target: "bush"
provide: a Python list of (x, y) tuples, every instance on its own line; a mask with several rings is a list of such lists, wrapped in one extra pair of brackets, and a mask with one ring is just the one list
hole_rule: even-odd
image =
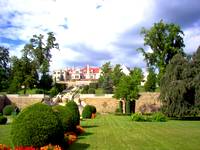
[(33, 105), (26, 108), (21, 112), (19, 114), (13, 122), (12, 124), (11, 131), (11, 135), (12, 143), (16, 146), (27, 146), (40, 147), (49, 144), (49, 143), (54, 144), (60, 144), (64, 138), (64, 133), (63, 129), (62, 124), (59, 118), (50, 106), (40, 103), (38, 103)]
[(134, 121), (146, 121), (146, 119), (143, 115), (139, 113), (136, 113), (131, 115), (131, 119)]
[(95, 89), (93, 88), (89, 88), (88, 90), (88, 94), (95, 94)]
[(41, 89), (36, 89), (35, 92), (35, 94), (43, 94), (45, 92)]
[(82, 90), (81, 93), (82, 94), (88, 94), (89, 85), (85, 85)]
[(74, 121), (73, 115), (69, 108), (65, 107), (66, 106), (56, 105), (58, 106), (54, 106), (53, 109), (57, 114), (62, 123), (63, 128), (64, 132), (72, 131), (74, 130), (76, 126), (73, 124), (73, 119)]
[(73, 117), (73, 123), (75, 126), (80, 124), (80, 115), (79, 110), (77, 105), (74, 101), (70, 101), (66, 104), (66, 108), (67, 106), (72, 113)]
[(8, 105), (4, 107), (3, 110), (3, 114), (6, 115), (11, 115), (13, 111), (14, 112), (15, 111), (15, 107), (12, 105)]
[(92, 114), (92, 113), (96, 113), (96, 107), (91, 105), (86, 105), (83, 110), (82, 113), (82, 117), (85, 118), (91, 118)]
[(163, 114), (159, 112), (155, 113), (152, 115), (152, 116), (151, 120), (155, 122), (166, 122), (167, 121), (167, 117)]
[(0, 124), (3, 125), (1, 124), (6, 124), (7, 120), (7, 118), (3, 116), (0, 115)]
[(90, 83), (89, 86), (89, 88), (97, 89), (98, 87), (98, 83)]

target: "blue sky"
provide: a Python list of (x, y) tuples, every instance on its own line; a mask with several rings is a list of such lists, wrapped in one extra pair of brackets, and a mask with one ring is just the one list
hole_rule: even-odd
[(0, 44), (10, 48), (10, 54), (20, 56), (20, 52), (23, 47), (34, 34), (45, 34), (50, 31), (54, 32), (60, 47), (60, 51), (56, 50), (52, 50), (53, 55), (51, 65), (51, 70), (63, 68), (70, 66), (84, 66), (87, 64), (94, 66), (100, 66), (109, 60), (113, 64), (124, 64), (130, 67), (140, 67), (144, 69), (146, 65), (143, 59), (143, 56), (136, 51), (136, 49), (143, 46), (143, 38), (140, 34), (141, 27), (149, 28), (156, 22), (160, 21), (162, 19), (166, 22), (179, 24), (184, 32), (185, 52), (192, 53), (197, 49), (200, 44), (200, 0), (175, 0), (171, 1), (165, 0), (0, 0)]

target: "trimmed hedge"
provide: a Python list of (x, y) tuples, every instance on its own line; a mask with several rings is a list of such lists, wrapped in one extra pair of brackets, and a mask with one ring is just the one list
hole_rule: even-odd
[(6, 115), (10, 115), (13, 114), (11, 113), (15, 111), (15, 107), (12, 105), (6, 105), (3, 109), (3, 114)]
[(40, 147), (46, 145), (50, 144), (48, 143), (55, 144), (61, 144), (64, 138), (64, 133), (63, 129), (62, 124), (59, 118), (50, 106), (40, 103), (38, 103), (33, 105), (26, 108), (21, 112), (19, 114), (13, 122), (12, 124), (11, 131), (11, 135), (12, 143), (16, 146), (27, 146)]
[(78, 104), (77, 106), (76, 102), (73, 101), (69, 101), (66, 105), (67, 109), (68, 107), (71, 112), (73, 116), (73, 123), (75, 126), (80, 124), (80, 113), (78, 108)]
[(92, 105), (86, 105), (83, 110), (82, 113), (82, 117), (85, 118), (91, 118), (92, 114), (92, 113), (96, 113), (96, 107)]
[(6, 124), (7, 122), (7, 117), (3, 116), (0, 115), (0, 125)]
[(153, 122), (166, 122), (167, 121), (167, 117), (163, 114), (159, 112), (153, 114), (151, 119), (152, 119)]
[(63, 128), (64, 132), (72, 131), (74, 130), (76, 126), (74, 125), (73, 120), (74, 119), (73, 116), (72, 112), (69, 110), (70, 109), (64, 106), (58, 105), (56, 106), (54, 106), (53, 109), (57, 114), (62, 123)]

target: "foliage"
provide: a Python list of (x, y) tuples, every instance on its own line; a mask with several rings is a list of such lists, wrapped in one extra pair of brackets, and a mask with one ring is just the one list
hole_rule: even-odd
[(123, 102), (121, 101), (119, 101), (119, 113), (123, 113)]
[(199, 69), (199, 59), (200, 47), (194, 55), (193, 54), (193, 59), (189, 60), (180, 55), (178, 55), (174, 56), (170, 64), (167, 66), (166, 71), (161, 81), (161, 93), (160, 97), (163, 103), (162, 108), (163, 113), (171, 117), (177, 117), (194, 116), (198, 114), (199, 114), (200, 108), (199, 91), (200, 87), (199, 74), (200, 67)]
[(66, 89), (66, 86), (63, 84), (61, 84), (55, 83), (51, 89), (50, 89), (49, 93), (51, 97), (53, 97), (57, 95), (57, 94), (61, 92), (65, 89)]
[(131, 101), (130, 100), (126, 100), (125, 105), (125, 113), (127, 114), (131, 114)]
[(153, 114), (151, 118), (152, 121), (155, 122), (166, 122), (167, 120), (166, 116), (163, 114), (159, 112), (157, 112)]
[(82, 113), (82, 117), (85, 118), (91, 118), (92, 114), (92, 113), (96, 113), (96, 107), (91, 105), (86, 105), (83, 110)]
[(139, 96), (138, 82), (131, 77), (133, 76), (124, 76), (126, 75), (122, 76), (119, 83), (114, 92), (114, 97), (116, 97), (118, 99), (122, 98), (120, 99), (131, 100), (136, 100)]
[(60, 121), (55, 113), (50, 106), (45, 105), (45, 104), (38, 103), (33, 105), (26, 108), (21, 112), (19, 114), (14, 121), (12, 125), (11, 131), (11, 135), (12, 143), (16, 146), (27, 146), (40, 147), (46, 145), (50, 143), (55, 144), (61, 143), (63, 139), (63, 130), (61, 121)]
[(77, 124), (78, 126), (80, 123), (80, 113), (78, 108), (78, 104), (77, 106), (76, 102), (72, 101), (69, 101), (66, 105), (67, 109), (68, 107), (71, 112), (72, 112), (73, 116), (73, 123), (75, 126), (75, 128)]
[(93, 88), (89, 88), (88, 90), (88, 94), (95, 94), (95, 89)]
[(132, 122), (133, 121), (146, 121), (145, 117), (141, 114), (139, 113), (135, 113), (131, 115)]
[(0, 115), (0, 125), (6, 124), (7, 120), (7, 117), (3, 116)]
[(136, 83), (137, 85), (141, 85), (141, 83), (144, 77), (143, 74), (142, 69), (140, 68), (135, 67), (133, 70), (132, 69), (130, 74), (132, 78)]
[(104, 93), (109, 94), (111, 94), (113, 91), (113, 87), (112, 72), (112, 68), (110, 62), (108, 62), (104, 64), (103, 65), (101, 68), (101, 75), (99, 79), (99, 85), (104, 89)]
[(57, 114), (62, 123), (63, 128), (64, 132), (73, 131), (75, 127), (75, 125), (73, 123), (73, 115), (70, 109), (64, 106), (58, 105), (56, 106), (54, 106), (53, 109)]
[(112, 76), (113, 84), (115, 87), (119, 84), (120, 78), (125, 74), (122, 72), (121, 65), (120, 64), (116, 64), (112, 72)]
[(88, 94), (89, 85), (85, 85), (84, 87), (83, 85), (83, 88), (81, 92), (81, 94)]
[(53, 80), (51, 75), (45, 74), (43, 75), (42, 75), (40, 80), (39, 83), (39, 88), (46, 90), (50, 90), (52, 86)]
[(23, 85), (24, 93), (25, 95), (26, 93), (27, 88), (32, 88), (36, 85), (37, 85), (38, 76), (37, 71), (35, 65), (35, 63), (29, 58), (24, 54), (20, 59), (15, 56), (11, 58), (11, 83), (9, 88), (9, 92), (11, 93), (15, 93), (21, 89)]
[(9, 76), (10, 72), (9, 65), (10, 60), (9, 55), (9, 49), (5, 47), (1, 46), (0, 47), (0, 91), (2, 91), (8, 88), (9, 84)]
[(161, 78), (165, 71), (166, 66), (169, 64), (171, 59), (177, 54), (179, 54), (184, 55), (183, 48), (185, 46), (183, 40), (183, 36), (184, 34), (180, 27), (180, 26), (177, 25), (172, 23), (168, 24), (163, 22), (163, 19), (159, 22), (154, 24), (154, 26), (149, 29), (150, 30), (144, 28), (141, 30), (141, 34), (144, 35), (144, 46), (150, 46), (152, 52), (145, 51), (142, 47), (138, 49), (144, 56), (148, 66), (157, 68), (159, 70), (159, 74), (158, 77)]
[(97, 89), (98, 87), (98, 83), (90, 83), (89, 86), (89, 88)]
[(151, 92), (155, 92), (156, 86), (156, 79), (157, 81), (156, 76), (154, 69), (153, 68), (149, 68), (148, 71), (149, 75), (148, 73), (147, 80), (144, 85), (145, 91)]
[(15, 111), (15, 107), (12, 105), (6, 105), (3, 110), (3, 114), (6, 115), (11, 115), (13, 111), (14, 112)]

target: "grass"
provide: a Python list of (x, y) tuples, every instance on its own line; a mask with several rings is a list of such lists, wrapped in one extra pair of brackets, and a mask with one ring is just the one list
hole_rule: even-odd
[[(167, 122), (132, 122), (130, 116), (117, 116), (109, 114), (107, 115), (98, 115), (97, 118), (89, 120), (81, 121), (81, 125), (85, 128), (86, 132), (77, 138), (79, 139), (68, 148), (71, 150), (86, 150), (84, 149), (93, 150), (120, 150), (118, 149), (127, 150), (180, 150), (192, 150), (199, 149), (200, 145), (199, 138), (200, 140), (200, 121), (185, 121), (171, 120)], [(6, 125), (0, 125), (0, 144), (12, 145), (10, 139), (10, 124)]]
[(5, 125), (0, 125), (0, 144), (4, 144), (12, 146), (10, 145), (12, 145), (11, 142), (10, 135), (11, 125), (9, 124)]
[(172, 120), (167, 122), (135, 122), (131, 121), (130, 116), (101, 115), (95, 119), (91, 120), (82, 121), (81, 124), (85, 129), (86, 133), (79, 137), (78, 141), (70, 146), (69, 150), (82, 150), (86, 149), (97, 150), (117, 150), (121, 149), (128, 150), (126, 149), (135, 150), (175, 150), (179, 149), (184, 150), (190, 150), (199, 149), (200, 145), (199, 138), (200, 140), (200, 121), (176, 121)]

